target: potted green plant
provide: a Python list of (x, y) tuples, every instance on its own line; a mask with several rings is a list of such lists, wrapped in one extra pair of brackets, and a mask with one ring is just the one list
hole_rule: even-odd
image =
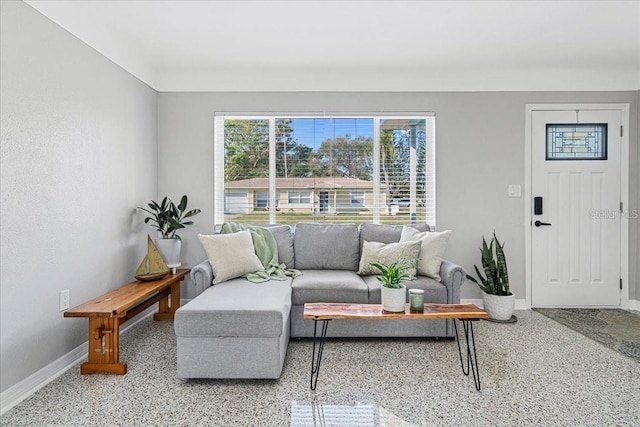
[(484, 237), (481, 250), (481, 259), (484, 272), (484, 276), (475, 264), (474, 267), (479, 280), (467, 274), (467, 278), (478, 285), (483, 292), (482, 296), (484, 309), (492, 319), (503, 321), (511, 319), (514, 310), (515, 302), (515, 297), (510, 291), (508, 271), (506, 260), (504, 253), (504, 244), (500, 243), (494, 232), (490, 243), (488, 246)]
[(161, 237), (157, 242), (158, 249), (164, 257), (168, 267), (175, 268), (180, 266), (181, 238), (175, 232), (193, 224), (193, 221), (187, 219), (193, 217), (202, 211), (198, 209), (187, 210), (188, 197), (184, 194), (177, 206), (168, 197), (164, 197), (160, 203), (151, 200), (148, 204), (149, 209), (142, 207), (138, 207), (151, 215), (145, 218), (144, 222), (156, 228)]
[(412, 278), (407, 272), (407, 260), (403, 258), (386, 266), (376, 262), (370, 264), (382, 273), (377, 278), (381, 285), (381, 302), (384, 310), (391, 312), (404, 312), (406, 301), (406, 286), (401, 282)]

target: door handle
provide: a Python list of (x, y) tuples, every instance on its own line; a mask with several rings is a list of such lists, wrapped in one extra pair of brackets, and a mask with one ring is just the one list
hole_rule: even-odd
[(545, 226), (550, 226), (553, 224), (549, 223), (542, 222), (538, 220), (534, 222), (534, 224), (536, 227)]

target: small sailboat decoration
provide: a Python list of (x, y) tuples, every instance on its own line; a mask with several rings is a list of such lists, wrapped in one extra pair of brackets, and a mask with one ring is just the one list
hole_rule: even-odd
[(147, 253), (140, 264), (135, 273), (135, 279), (142, 281), (148, 281), (160, 279), (169, 273), (169, 268), (149, 235), (148, 236), (148, 248)]

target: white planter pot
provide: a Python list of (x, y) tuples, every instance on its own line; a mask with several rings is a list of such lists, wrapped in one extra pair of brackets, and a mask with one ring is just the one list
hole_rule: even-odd
[(401, 288), (389, 288), (382, 286), (381, 289), (381, 300), (384, 311), (395, 312), (405, 312), (406, 296), (406, 289), (405, 285), (401, 285)]
[(182, 243), (180, 239), (176, 238), (166, 239), (160, 237), (157, 241), (157, 247), (164, 259), (166, 263), (169, 268), (178, 268), (181, 264), (180, 260), (181, 252), (181, 247)]
[(507, 296), (496, 295), (488, 294), (483, 292), (482, 297), (484, 311), (486, 311), (492, 319), (505, 321), (510, 319), (513, 314), (515, 303), (515, 296), (514, 294)]

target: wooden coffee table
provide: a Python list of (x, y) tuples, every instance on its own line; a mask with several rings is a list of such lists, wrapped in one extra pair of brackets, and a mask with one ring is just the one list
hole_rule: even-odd
[[(454, 319), (454, 324), (461, 366), (464, 375), (468, 375), (471, 370), (476, 388), (480, 392), (480, 379), (472, 321), (490, 317), (487, 313), (473, 304), (424, 304), (424, 312), (411, 312), (407, 303), (404, 312), (395, 313), (384, 311), (380, 304), (319, 303), (304, 303), (304, 309), (303, 318), (314, 320), (314, 333), (311, 374), (311, 391), (316, 389), (321, 360), (329, 321), (335, 319), (362, 320), (422, 319), (438, 319), (449, 318)], [(456, 321), (460, 321), (463, 327), (466, 345), (467, 361), (465, 366), (462, 354)], [(321, 332), (319, 338), (317, 334), (318, 321), (322, 321)]]

